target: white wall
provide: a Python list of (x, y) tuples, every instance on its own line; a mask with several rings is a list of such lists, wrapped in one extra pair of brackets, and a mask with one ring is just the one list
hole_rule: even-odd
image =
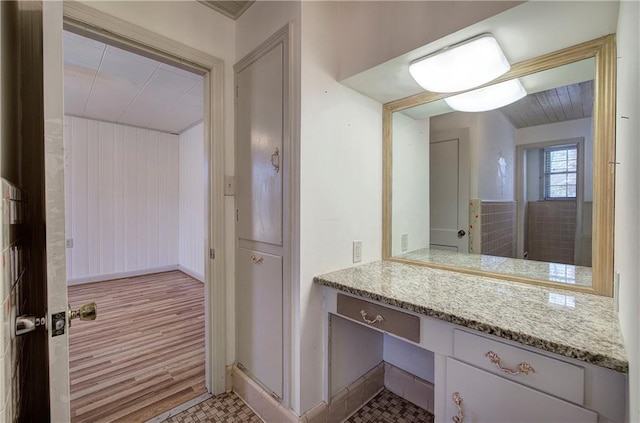
[(178, 263), (181, 270), (204, 282), (205, 236), (206, 231), (205, 218), (205, 183), (207, 171), (204, 156), (204, 126), (202, 122), (179, 135), (179, 259)]
[(392, 215), (392, 255), (401, 254), (401, 235), (405, 232), (408, 236), (408, 251), (429, 247), (429, 119), (415, 120), (401, 113), (393, 113), (393, 183), (392, 190), (393, 194)]
[(520, 145), (570, 139), (575, 138), (583, 137), (585, 144), (584, 158), (585, 192), (585, 201), (593, 201), (593, 129), (592, 118), (583, 118), (574, 120), (530, 127), (516, 130), (516, 145)]
[[(236, 57), (235, 53), (236, 25), (234, 21), (195, 1), (154, 1), (151, 8), (148, 1), (85, 1), (85, 5), (101, 11), (224, 60), (224, 78), (225, 174), (233, 175), (234, 169), (234, 139), (233, 66)], [(235, 239), (234, 228), (234, 197), (225, 197), (225, 257), (227, 320), (226, 324), (227, 342), (227, 363), (231, 364), (235, 361), (234, 319), (229, 317), (234, 315), (234, 281), (235, 277), (234, 266), (235, 259), (234, 252)]]
[(329, 271), (352, 266), (352, 240), (362, 240), (362, 263), (370, 262), (381, 258), (382, 109), (380, 104), (347, 88), (336, 81), (335, 74), (340, 62), (338, 54), (343, 41), (338, 35), (337, 23), (340, 12), (340, 2), (302, 2), (301, 124), (300, 193), (300, 376), (300, 411), (307, 411), (321, 400), (322, 376), (322, 302), (321, 289), (312, 283), (313, 276)]
[(638, 211), (640, 207), (640, 146), (639, 100), (640, 96), (640, 73), (639, 64), (640, 48), (638, 42), (640, 38), (640, 3), (633, 1), (624, 1), (620, 3), (617, 37), (618, 75), (617, 108), (616, 160), (620, 162), (616, 167), (615, 223), (615, 269), (620, 272), (619, 293), (619, 316), (629, 362), (629, 412), (628, 419), (632, 422), (640, 422), (640, 326), (639, 322), (640, 298), (640, 269), (638, 257), (640, 249), (640, 230), (638, 224)]
[(73, 248), (67, 249), (67, 281), (73, 283), (109, 279), (109, 275), (175, 267), (178, 261), (178, 136), (144, 129), (74, 117), (66, 117), (64, 130), (65, 144), (65, 199), (67, 239), (73, 239)]
[(477, 191), (477, 197), (471, 197), (492, 201), (515, 201), (515, 129), (508, 121), (501, 112), (494, 110), (478, 114), (477, 140), (477, 149), (471, 149), (476, 154), (471, 156), (478, 164)]
[(453, 112), (431, 118), (431, 133), (461, 128), (469, 128), (470, 146), (470, 199), (476, 199), (502, 201), (512, 201), (515, 197), (514, 185), (515, 181), (515, 129), (499, 111), (490, 111), (489, 112), (475, 113)]

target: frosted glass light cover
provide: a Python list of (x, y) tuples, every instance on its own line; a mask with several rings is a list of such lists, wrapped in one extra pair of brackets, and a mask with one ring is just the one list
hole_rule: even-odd
[(479, 112), (496, 109), (512, 103), (522, 98), (527, 94), (524, 88), (518, 79), (514, 79), (508, 81), (464, 93), (443, 99), (452, 109), (465, 112)]
[(456, 92), (470, 89), (484, 84), (504, 74), (510, 69), (510, 65), (494, 37), (488, 33), (459, 44), (412, 62), (409, 67), (409, 71), (414, 80), (426, 90), (434, 92)]

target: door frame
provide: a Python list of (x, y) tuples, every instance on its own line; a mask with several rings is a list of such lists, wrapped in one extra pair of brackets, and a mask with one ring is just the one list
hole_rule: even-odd
[(525, 154), (528, 150), (539, 149), (550, 147), (575, 144), (577, 148), (578, 163), (577, 178), (576, 203), (576, 232), (574, 244), (574, 260), (577, 261), (581, 255), (582, 251), (579, 232), (579, 228), (582, 228), (583, 218), (583, 206), (585, 194), (584, 190), (585, 178), (585, 150), (586, 146), (584, 137), (571, 138), (520, 144), (516, 146), (516, 156), (515, 179), (517, 210), (517, 253), (516, 258), (523, 258), (525, 250), (525, 246), (526, 232), (525, 228), (527, 215), (526, 214), (526, 206), (525, 191), (526, 177), (524, 173), (526, 169), (525, 164)]
[[(224, 214), (224, 61), (206, 53), (77, 2), (64, 2), (61, 11), (53, 9), (52, 29), (60, 31), (61, 37), (63, 28), (107, 42), (112, 45), (125, 48), (155, 59), (171, 63), (204, 76), (205, 97), (204, 106), (204, 156), (206, 161), (207, 181), (205, 188), (205, 215), (207, 222), (203, 252), (205, 256), (205, 382), (208, 391), (216, 395), (226, 391), (226, 304)], [(52, 416), (69, 416), (68, 346), (64, 356), (59, 348), (56, 356), (50, 350), (50, 388)], [(48, 182), (51, 186), (47, 188), (62, 194), (53, 199), (57, 204), (48, 204), (48, 208), (53, 206), (64, 222), (64, 202), (63, 149), (47, 149), (46, 159), (60, 175)], [(47, 246), (49, 252), (48, 265), (51, 270), (51, 258), (65, 257), (64, 240), (54, 239), (58, 244)], [(62, 51), (50, 53), (61, 56), (51, 58), (56, 63), (62, 64)], [(60, 368), (66, 368), (66, 380), (62, 381)], [(57, 275), (55, 288), (59, 288), (61, 275)], [(50, 220), (47, 214), (47, 234), (49, 230)], [(61, 140), (63, 128), (59, 128)], [(53, 223), (59, 223), (59, 215)], [(56, 233), (61, 231), (59, 227), (55, 227)], [(65, 344), (69, 338), (63, 336)], [(62, 88), (62, 80), (57, 83)], [(48, 4), (57, 2), (43, 2)]]
[[(471, 238), (469, 224), (469, 205), (471, 192), (470, 187), (471, 182), (470, 179), (470, 128), (457, 128), (455, 129), (439, 131), (430, 133), (429, 140), (429, 145), (456, 139), (458, 140), (458, 228), (464, 228), (467, 232), (464, 237), (467, 244), (467, 252), (471, 251)], [(429, 224), (429, 231), (431, 232), (431, 221)], [(431, 233), (429, 243), (432, 244)], [(431, 181), (431, 173), (429, 177)], [(431, 208), (431, 200), (429, 203)]]

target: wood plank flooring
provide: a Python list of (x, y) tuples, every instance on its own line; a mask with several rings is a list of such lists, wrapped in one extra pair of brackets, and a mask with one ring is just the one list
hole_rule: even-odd
[(80, 305), (94, 301), (98, 304), (97, 320), (92, 322), (73, 321), (69, 332), (71, 407), (72, 422), (142, 422), (206, 392), (205, 384), (204, 315), (204, 284), (178, 271), (68, 287), (70, 305), (77, 309)]

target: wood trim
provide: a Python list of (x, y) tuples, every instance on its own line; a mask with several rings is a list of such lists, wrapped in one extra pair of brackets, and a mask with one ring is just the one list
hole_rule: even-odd
[(593, 211), (594, 215), (592, 263), (593, 267), (593, 287), (596, 292), (606, 296), (613, 296), (614, 260), (614, 228), (615, 172), (616, 165), (615, 146), (616, 76), (616, 60), (615, 35), (610, 35), (605, 41), (595, 55), (596, 59), (596, 82), (594, 86), (594, 188), (593, 197), (599, 201), (594, 201)]
[(383, 246), (382, 259), (388, 259), (392, 257), (392, 189), (393, 175), (392, 171), (393, 159), (392, 136), (393, 127), (392, 110), (388, 105), (383, 105), (383, 169), (382, 173), (383, 179), (383, 208), (382, 212), (383, 222), (383, 231), (382, 242)]
[(224, 188), (224, 64), (223, 60), (100, 11), (79, 2), (65, 1), (63, 10), (65, 28), (89, 35), (93, 38), (106, 40), (111, 44), (129, 49), (156, 59), (167, 61), (184, 69), (204, 75), (205, 98), (204, 111), (205, 157), (207, 161), (208, 179), (206, 189), (207, 201), (205, 201), (208, 228), (206, 232), (205, 246), (215, 249), (215, 259), (211, 260), (205, 250), (205, 277), (207, 330), (206, 335), (206, 381), (207, 389), (214, 394), (225, 393), (226, 359), (226, 313), (225, 243)]
[(593, 249), (592, 256), (593, 280), (591, 288), (564, 284), (529, 278), (443, 265), (439, 265), (391, 257), (392, 217), (392, 113), (418, 105), (441, 99), (456, 93), (439, 93), (425, 92), (387, 103), (383, 107), (383, 242), (382, 255), (383, 259), (401, 263), (418, 265), (476, 275), (585, 292), (606, 296), (613, 296), (614, 232), (615, 143), (616, 58), (615, 53), (615, 35), (611, 34), (594, 40), (514, 64), (509, 72), (484, 86), (491, 85), (589, 58), (596, 58), (596, 82), (594, 88), (594, 193), (594, 208)]

